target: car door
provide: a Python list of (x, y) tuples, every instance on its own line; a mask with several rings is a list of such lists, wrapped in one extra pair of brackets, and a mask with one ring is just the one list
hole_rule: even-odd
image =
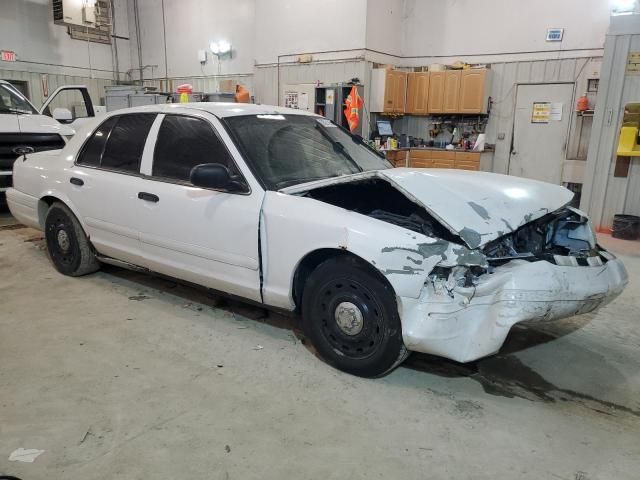
[[(146, 158), (142, 170), (146, 177), (144, 189), (141, 193), (140, 236), (146, 266), (155, 271), (260, 302), (259, 221), (264, 192), (253, 178), (237, 150), (214, 115), (203, 113), (167, 114), (156, 119), (157, 135), (152, 158)], [(189, 182), (192, 167), (205, 163), (221, 163), (247, 188), (232, 193), (195, 187)]]
[(83, 85), (69, 85), (57, 88), (44, 103), (40, 109), (40, 113), (53, 118), (60, 123), (68, 125), (76, 129), (91, 118), (95, 116), (95, 110), (87, 87)]
[(144, 181), (139, 171), (145, 147), (145, 142), (157, 113), (130, 113), (110, 117), (97, 127), (82, 146), (73, 166), (69, 172), (69, 197), (78, 210), (92, 243), (99, 253), (138, 265), (142, 264), (141, 248), (138, 229), (139, 215), (141, 208), (137, 193), (143, 190)]

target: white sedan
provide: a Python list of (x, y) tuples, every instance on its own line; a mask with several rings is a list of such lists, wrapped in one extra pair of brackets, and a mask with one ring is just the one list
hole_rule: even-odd
[(561, 186), (495, 174), (454, 170), (395, 168), (358, 139), (324, 118), (298, 110), (256, 105), (200, 103), (144, 107), (117, 111), (86, 126), (60, 151), (34, 153), (14, 163), (14, 186), (7, 195), (12, 214), (24, 224), (43, 230), (52, 262), (59, 272), (76, 277), (96, 271), (102, 262), (148, 269), (276, 309), (299, 312), (305, 333), (327, 363), (358, 376), (379, 376), (397, 366), (413, 350), (465, 362), (498, 352), (513, 324), (527, 320), (544, 321), (589, 312), (615, 298), (627, 284), (627, 272), (619, 260), (597, 245), (589, 220), (579, 211), (567, 206), (573, 194)]

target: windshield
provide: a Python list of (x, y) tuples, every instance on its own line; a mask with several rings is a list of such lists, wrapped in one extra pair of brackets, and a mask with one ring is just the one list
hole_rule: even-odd
[(358, 137), (354, 137), (325, 118), (303, 115), (250, 115), (224, 118), (224, 120), (236, 143), (255, 173), (268, 189), (275, 190), (300, 183), (366, 171), (392, 168), (391, 164), (363, 143)]
[(12, 113), (23, 114), (21, 113), (36, 114), (37, 112), (29, 102), (16, 88), (9, 84), (0, 83), (0, 114)]

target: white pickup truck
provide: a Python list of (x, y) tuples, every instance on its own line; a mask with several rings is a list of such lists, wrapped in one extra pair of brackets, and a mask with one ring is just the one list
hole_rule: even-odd
[(4, 202), (4, 193), (12, 183), (12, 166), (17, 157), (24, 153), (61, 149), (74, 134), (77, 127), (90, 118), (95, 116), (94, 107), (86, 86), (82, 85), (63, 86), (55, 90), (39, 110), (17, 89), (9, 82), (0, 79), (0, 202)]

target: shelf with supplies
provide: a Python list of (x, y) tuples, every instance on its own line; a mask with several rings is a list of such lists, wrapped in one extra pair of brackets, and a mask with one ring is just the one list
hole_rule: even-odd
[[(355, 86), (360, 97), (364, 97), (364, 86), (359, 83), (337, 83), (335, 84), (320, 84), (315, 87), (315, 92), (314, 113), (323, 116), (348, 129), (349, 127), (347, 120), (344, 114), (345, 102), (352, 88)], [(353, 133), (362, 135), (362, 120)], [(359, 113), (361, 118), (363, 118), (363, 110), (361, 109)]]

